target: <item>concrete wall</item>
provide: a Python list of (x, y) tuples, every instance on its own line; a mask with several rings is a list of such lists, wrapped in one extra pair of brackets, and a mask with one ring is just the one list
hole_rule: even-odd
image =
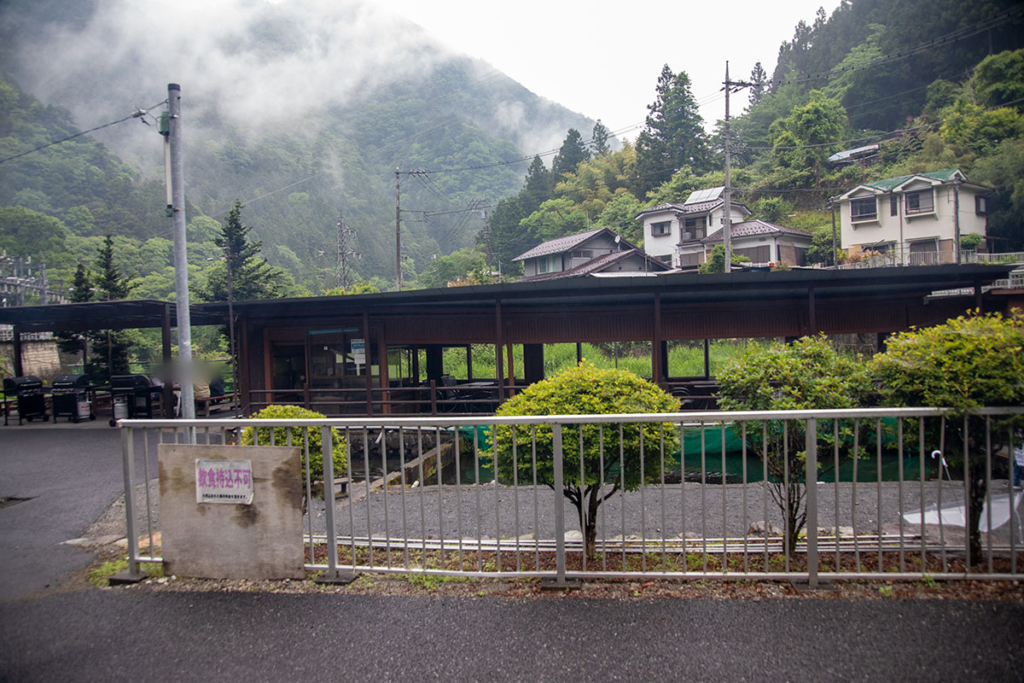
[[(302, 501), (301, 452), (299, 448), (284, 447), (159, 444), (159, 468), (162, 551), (165, 573), (192, 577), (269, 579), (304, 578), (304, 549), (302, 531)], [(196, 459), (221, 460), (251, 460), (255, 495), (251, 504), (196, 503)]]

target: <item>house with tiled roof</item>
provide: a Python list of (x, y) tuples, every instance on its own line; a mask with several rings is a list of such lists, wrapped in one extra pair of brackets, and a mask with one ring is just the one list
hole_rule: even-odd
[[(703, 253), (702, 240), (722, 226), (725, 218), (724, 186), (694, 191), (683, 204), (673, 203), (662, 204), (642, 211), (636, 218), (644, 221), (644, 251), (655, 259), (676, 267), (696, 266), (703, 260), (691, 262), (693, 253)], [(743, 222), (752, 212), (742, 204), (730, 201), (730, 217), (734, 224)], [(678, 257), (681, 252), (687, 255), (687, 261), (680, 262)], [(689, 247), (680, 252), (682, 246)]]
[[(989, 187), (969, 181), (959, 169), (947, 169), (938, 171), (901, 176), (859, 185), (839, 197), (841, 221), (841, 245), (848, 255), (855, 258), (867, 252), (886, 255), (890, 262), (901, 265), (919, 265), (956, 263), (960, 239), (967, 234), (986, 236), (988, 199), (992, 191)], [(987, 250), (984, 238), (977, 249)]]
[[(812, 235), (807, 232), (755, 219), (732, 224), (730, 233), (732, 250), (735, 255), (749, 257), (751, 265), (769, 265), (786, 264), (792, 266), (806, 266), (806, 254), (812, 240)], [(680, 261), (703, 263), (715, 245), (723, 242), (723, 229), (719, 229), (701, 241), (700, 247), (684, 245), (680, 245)]]
[(587, 276), (600, 277), (657, 274), (669, 270), (669, 266), (652, 258), (620, 236), (606, 227), (592, 230), (547, 241), (513, 259), (524, 263), (524, 276), (520, 281), (537, 281)]

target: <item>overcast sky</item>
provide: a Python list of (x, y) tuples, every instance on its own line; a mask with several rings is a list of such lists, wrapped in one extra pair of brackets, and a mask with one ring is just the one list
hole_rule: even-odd
[[(455, 50), (485, 60), (537, 94), (605, 123), (613, 132), (643, 122), (648, 104), (654, 99), (656, 81), (663, 64), (688, 73), (707, 128), (724, 115), (724, 97), (720, 90), (727, 59), (732, 78), (746, 79), (757, 60), (771, 74), (782, 41), (792, 38), (797, 21), (813, 22), (815, 11), (822, 5), (830, 16), (838, 0), (727, 0), (723, 2), (640, 0), (622, 2), (563, 0), (520, 0), (503, 4), (476, 0), (375, 0), (425, 28), (432, 35)], [(734, 112), (748, 100), (741, 93), (731, 100)], [(619, 135), (635, 139), (638, 128)]]

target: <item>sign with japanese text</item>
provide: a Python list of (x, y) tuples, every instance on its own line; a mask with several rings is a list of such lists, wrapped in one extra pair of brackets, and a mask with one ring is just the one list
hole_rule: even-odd
[(236, 461), (196, 459), (196, 503), (205, 503), (252, 504), (254, 495), (254, 487), (251, 460)]
[(351, 339), (351, 350), (353, 363), (360, 366), (366, 364), (365, 351), (365, 339)]

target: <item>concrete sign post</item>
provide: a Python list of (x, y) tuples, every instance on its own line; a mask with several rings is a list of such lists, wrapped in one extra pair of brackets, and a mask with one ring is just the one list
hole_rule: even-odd
[(300, 579), (304, 577), (304, 546), (302, 526), (302, 487), (301, 448), (288, 447), (159, 444), (159, 457), (162, 552), (165, 573), (201, 578)]

